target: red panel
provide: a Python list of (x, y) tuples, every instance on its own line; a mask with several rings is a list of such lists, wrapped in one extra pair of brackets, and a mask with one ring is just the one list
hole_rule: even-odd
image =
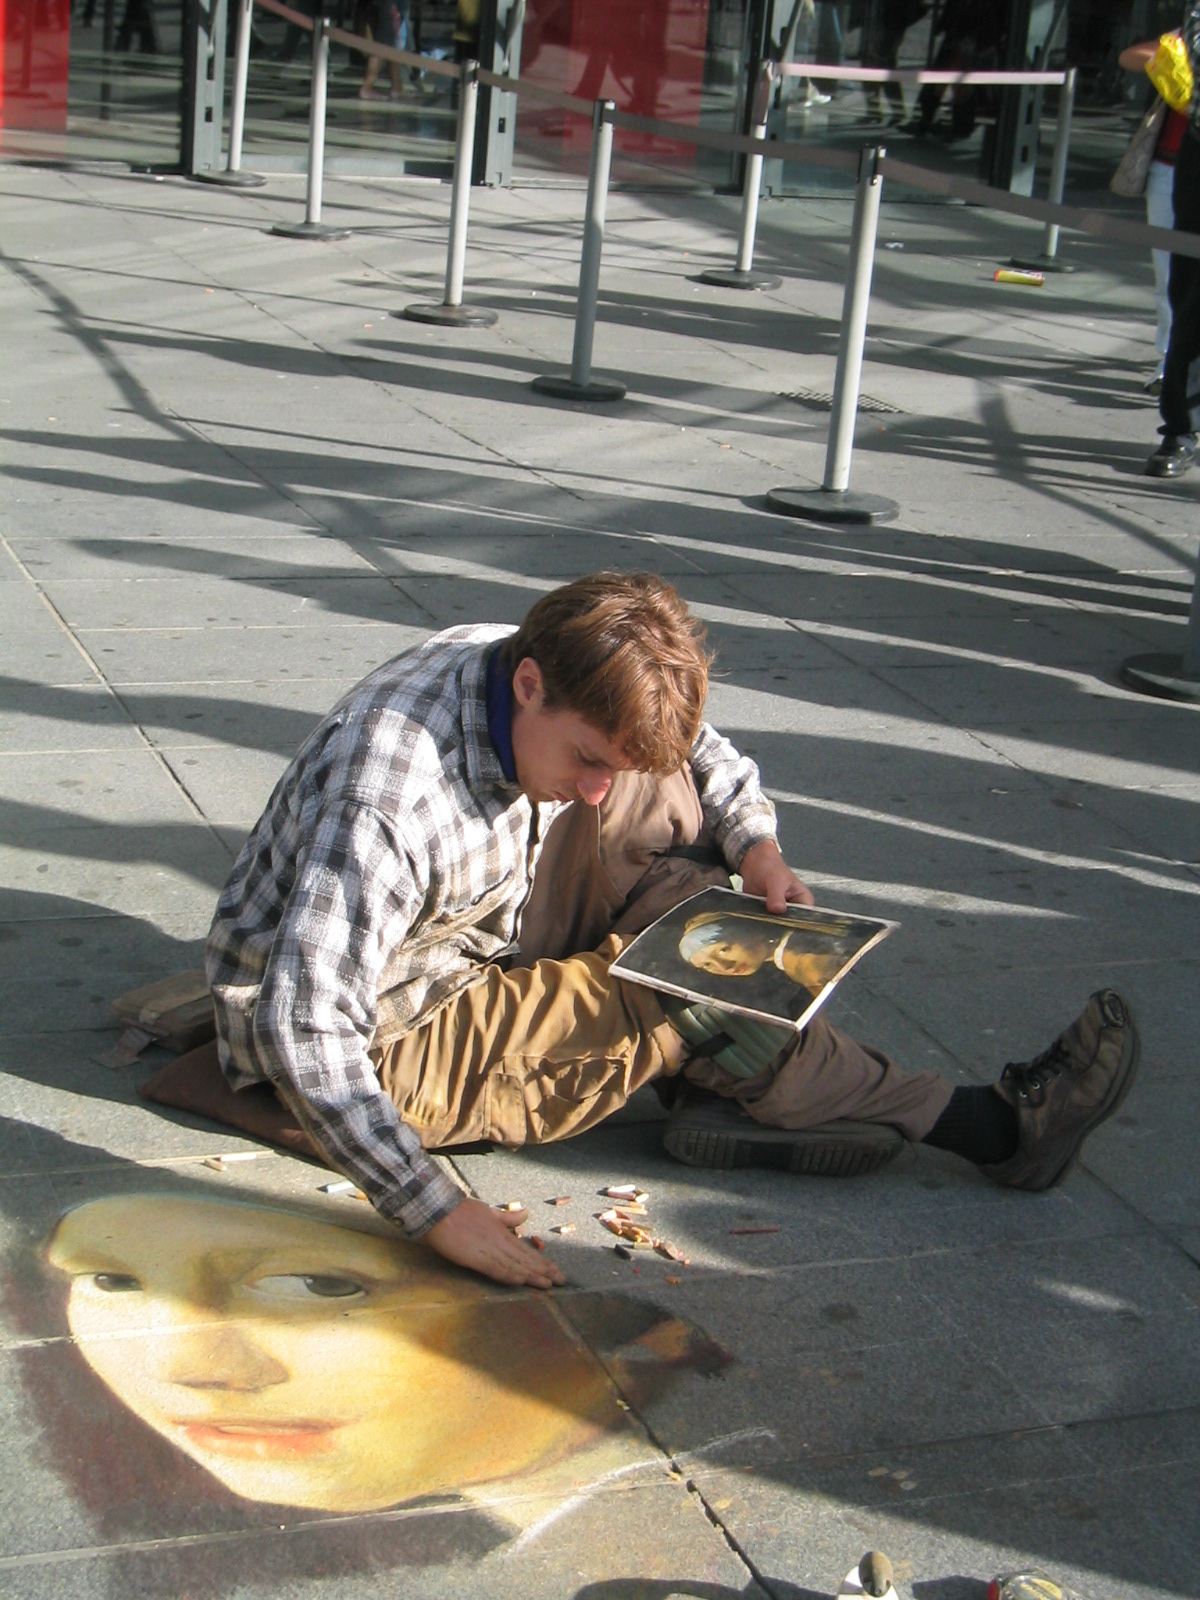
[[(709, 0), (541, 0), (528, 0), (522, 48), (521, 76), (550, 88), (589, 99), (611, 98), (622, 111), (694, 125), (698, 123), (707, 35)], [(528, 103), (522, 105), (518, 133), (551, 140), (563, 151), (587, 149), (591, 129), (585, 119)], [(691, 166), (696, 149), (693, 145), (617, 128), (613, 147), (619, 152), (652, 156)]]
[(0, 79), (0, 128), (62, 131), (66, 128), (70, 14), (71, 0), (0, 0), (0, 39), (4, 48)]

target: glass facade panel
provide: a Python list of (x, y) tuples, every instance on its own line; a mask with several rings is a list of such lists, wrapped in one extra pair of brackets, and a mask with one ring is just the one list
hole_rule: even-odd
[[(599, 6), (592, 0), (529, 0), (522, 43), (521, 76), (544, 87), (589, 99), (611, 98), (622, 111), (692, 126), (713, 126), (730, 132), (735, 126), (747, 30), (745, 0), (611, 0)], [(516, 137), (519, 161), (577, 171), (585, 168), (592, 132), (587, 118), (526, 100), (521, 106)], [(614, 137), (615, 173), (631, 177), (649, 167), (727, 181), (731, 165), (729, 157), (703, 150), (684, 140), (618, 127)]]
[(0, 0), (0, 37), (3, 53), (0, 57), (0, 127), (54, 133), (65, 129), (67, 108), (67, 81), (69, 48), (70, 0)]
[[(380, 57), (369, 71), (367, 56), (337, 43), (330, 48), (326, 127), (326, 170), (371, 173), (425, 172), (442, 177), (451, 172), (457, 107), (451, 80), (387, 65)], [(262, 9), (255, 11), (255, 32), (248, 82), (243, 166), (250, 170), (305, 170), (307, 162), (311, 35)], [(328, 14), (335, 27), (444, 60), (455, 58), (457, 11), (452, 0), (331, 0)], [(294, 10), (310, 11), (312, 0), (294, 0)]]
[[(71, 0), (0, 0), (0, 12), (5, 12), (6, 61), (4, 98), (0, 105), (0, 155), (56, 159), (109, 159), (168, 164), (178, 160), (182, 71), (182, 0), (83, 0), (72, 9)], [(13, 22), (18, 17), (23, 51), (33, 55), (34, 94), (10, 94)]]

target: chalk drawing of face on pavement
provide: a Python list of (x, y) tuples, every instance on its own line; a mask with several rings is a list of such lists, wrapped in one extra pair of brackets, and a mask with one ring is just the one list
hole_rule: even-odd
[(49, 1264), (69, 1279), (67, 1314), (70, 1331), (89, 1367), (133, 1413), (237, 1495), (254, 1500), (340, 1513), (370, 1510), (544, 1471), (629, 1428), (604, 1368), (565, 1326), (546, 1297), (511, 1294), (456, 1272), (419, 1246), (280, 1209), (182, 1196), (141, 1195), (89, 1201), (60, 1219), (48, 1246)]

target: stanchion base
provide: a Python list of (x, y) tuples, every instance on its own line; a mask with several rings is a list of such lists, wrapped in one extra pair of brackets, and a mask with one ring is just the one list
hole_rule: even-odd
[(773, 274), (732, 268), (728, 269), (707, 269), (698, 274), (697, 281), (710, 285), (749, 291), (780, 288), (782, 281), (781, 277)]
[(1120, 666), (1118, 675), (1125, 684), (1139, 691), (1159, 697), (1196, 704), (1200, 704), (1200, 678), (1186, 673), (1181, 654), (1149, 653), (1127, 658)]
[(532, 380), (532, 387), (536, 392), (557, 398), (582, 401), (613, 401), (623, 399), (628, 391), (623, 384), (592, 379), (586, 384), (577, 384), (568, 376), (542, 375)]
[(343, 239), (350, 236), (350, 230), (334, 228), (321, 223), (311, 223), (307, 221), (297, 224), (278, 224), (271, 227), (269, 232), (277, 236), (322, 241)]
[(1057, 255), (1053, 256), (1041, 255), (1011, 258), (1010, 265), (1014, 269), (1048, 273), (1069, 274), (1076, 270), (1074, 266), (1061, 260)]
[(769, 491), (766, 497), (769, 509), (785, 515), (819, 523), (864, 525), (893, 521), (899, 516), (899, 504), (886, 497), (825, 489), (783, 488)]
[(247, 188), (264, 186), (267, 180), (259, 174), (245, 171), (211, 170), (188, 175), (192, 181), (228, 187), (238, 187)]
[(469, 326), (493, 326), (498, 320), (498, 313), (490, 309), (465, 305), (452, 306), (441, 303), (424, 302), (408, 305), (401, 311), (392, 314), (397, 317), (423, 323), (456, 327)]

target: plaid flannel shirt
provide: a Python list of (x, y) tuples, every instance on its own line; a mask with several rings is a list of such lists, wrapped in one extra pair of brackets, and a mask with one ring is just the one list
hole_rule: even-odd
[[(514, 945), (544, 832), (562, 805), (533, 806), (504, 775), (487, 730), (486, 671), (490, 648), (513, 629), (478, 625), (448, 630), (383, 665), (354, 689), (318, 726), (280, 779), (220, 898), (208, 940), (207, 969), (216, 1009), (221, 1066), (235, 1089), (266, 1080), (274, 1084), (337, 1167), (358, 1183), (376, 1208), (414, 1237), (426, 1231), (459, 1204), (462, 1192), (426, 1153), (379, 1086), (368, 1052), (375, 1040), (404, 1033)], [(715, 841), (734, 868), (751, 845), (774, 836), (774, 808), (761, 791), (756, 767), (705, 724), (691, 755), (692, 770)]]

